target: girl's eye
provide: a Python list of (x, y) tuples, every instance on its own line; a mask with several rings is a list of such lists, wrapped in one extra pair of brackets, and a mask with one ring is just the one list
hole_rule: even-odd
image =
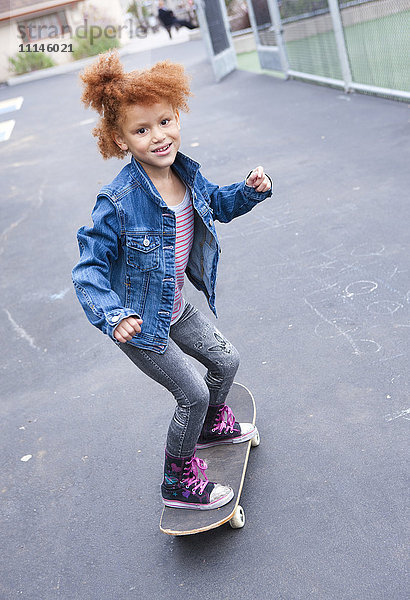
[(161, 121), (161, 125), (167, 125), (169, 123), (170, 119), (164, 119)]
[(138, 129), (136, 133), (139, 134), (144, 134), (146, 132), (146, 128), (141, 128), (139, 129)]

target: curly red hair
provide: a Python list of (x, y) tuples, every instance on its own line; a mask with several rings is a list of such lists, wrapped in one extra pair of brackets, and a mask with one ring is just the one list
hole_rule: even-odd
[(124, 158), (128, 152), (120, 149), (113, 139), (113, 135), (120, 130), (123, 112), (125, 107), (134, 104), (139, 104), (149, 106), (160, 101), (166, 101), (176, 110), (189, 111), (187, 100), (191, 94), (189, 80), (182, 65), (168, 61), (159, 62), (148, 69), (125, 73), (117, 51), (111, 51), (100, 55), (97, 60), (79, 75), (84, 87), (81, 100), (87, 106), (97, 111), (101, 117), (99, 122), (92, 132), (98, 139), (99, 151), (105, 160), (111, 157)]

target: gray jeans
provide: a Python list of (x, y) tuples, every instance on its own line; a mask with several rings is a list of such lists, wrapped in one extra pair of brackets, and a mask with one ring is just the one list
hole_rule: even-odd
[[(167, 452), (175, 457), (187, 457), (193, 454), (207, 411), (208, 405), (216, 405), (223, 404), (230, 389), (239, 365), (239, 353), (202, 313), (190, 303), (186, 303), (182, 316), (170, 329), (170, 337), (166, 351), (162, 354), (139, 348), (126, 343), (119, 346), (124, 353), (147, 375), (162, 385), (172, 393), (177, 403), (176, 409), (168, 430), (166, 446)], [(203, 378), (186, 355), (192, 356), (204, 365), (208, 370)]]

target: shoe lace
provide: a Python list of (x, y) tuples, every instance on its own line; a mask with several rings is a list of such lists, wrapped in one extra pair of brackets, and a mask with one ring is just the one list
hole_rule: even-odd
[[(186, 463), (184, 470), (184, 475), (181, 481), (185, 486), (190, 487), (192, 492), (198, 492), (201, 496), (209, 480), (208, 479), (205, 474), (205, 471), (208, 467), (207, 463), (203, 460), (195, 456)], [(201, 480), (201, 474), (204, 477)]]
[(223, 433), (224, 429), (228, 433), (232, 433), (234, 428), (235, 418), (233, 413), (229, 406), (225, 405), (220, 408), (216, 416), (214, 426), (212, 430), (214, 432)]

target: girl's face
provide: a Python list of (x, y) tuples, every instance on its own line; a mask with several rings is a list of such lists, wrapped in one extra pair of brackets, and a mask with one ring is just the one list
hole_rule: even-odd
[(181, 142), (180, 133), (180, 124), (178, 112), (167, 103), (163, 101), (150, 106), (134, 105), (126, 107), (121, 123), (121, 133), (115, 135), (114, 139), (121, 149), (130, 151), (134, 157), (144, 168), (150, 177), (163, 176), (170, 168), (174, 161)]

